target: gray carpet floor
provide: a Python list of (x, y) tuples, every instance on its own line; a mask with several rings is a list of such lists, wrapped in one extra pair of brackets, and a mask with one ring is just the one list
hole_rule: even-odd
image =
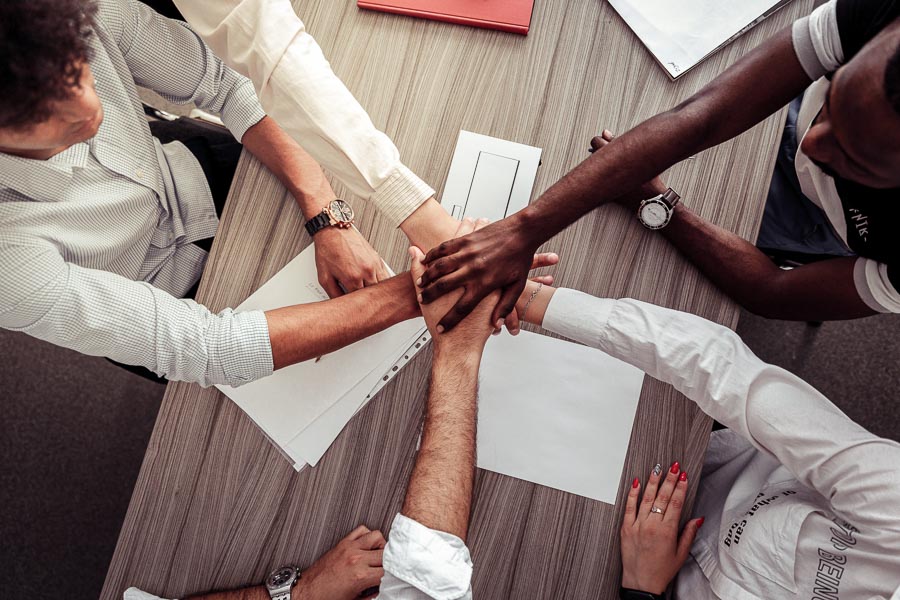
[[(18, 334), (0, 330), (0, 402), (4, 415), (0, 436), (0, 507), (0, 598), (37, 600), (63, 597), (92, 600), (99, 594), (165, 388), (124, 371), (99, 358), (82, 356)], [(857, 421), (882, 436), (900, 439), (900, 412), (895, 409), (900, 372), (895, 361), (900, 352), (900, 318), (891, 315), (811, 327), (806, 324), (769, 321), (744, 314), (738, 331), (760, 357), (793, 371), (817, 387)]]

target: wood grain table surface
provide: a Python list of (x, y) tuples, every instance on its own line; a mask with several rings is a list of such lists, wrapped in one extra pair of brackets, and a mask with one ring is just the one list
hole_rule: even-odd
[[(544, 151), (533, 198), (586, 158), (590, 138), (605, 128), (621, 132), (685, 99), (753, 47), (812, 8), (812, 0), (797, 0), (676, 82), (671, 82), (612, 8), (601, 0), (536, 0), (530, 35), (524, 36), (359, 10), (351, 0), (295, 0), (294, 5), (344, 82), (401, 151), (404, 162), (440, 192), (445, 182), (458, 132), (463, 129), (541, 147)], [(348, 426), (317, 467), (296, 473), (243, 412), (215, 389), (177, 382), (168, 386), (102, 592), (102, 599), (118, 599), (132, 585), (170, 598), (261, 582), (270, 569), (286, 562), (307, 566), (359, 523), (386, 531), (402, 502), (413, 461), (424, 404), (431, 353), (427, 349), (405, 368)], [(475, 598), (615, 598), (620, 576), (618, 529), (623, 503), (613, 506), (479, 469), (477, 476), (469, 542), (475, 565)], [(594, 211), (544, 245), (563, 259), (554, 271), (558, 284), (607, 297), (630, 297), (691, 312), (734, 328), (739, 310), (673, 250), (616, 205)], [(197, 298), (214, 310), (236, 306), (309, 243), (297, 205), (270, 173), (244, 153)], [(664, 179), (682, 194), (685, 203), (704, 217), (749, 239), (756, 238), (784, 116), (782, 111), (738, 138), (678, 164)], [(711, 420), (670, 386), (645, 378), (620, 488), (656, 464), (679, 460), (689, 473), (699, 475)], [(355, 203), (360, 229), (398, 273), (408, 267), (405, 236), (334, 180), (335, 191)]]

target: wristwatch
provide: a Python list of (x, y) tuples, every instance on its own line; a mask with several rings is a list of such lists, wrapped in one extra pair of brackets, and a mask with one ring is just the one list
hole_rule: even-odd
[(300, 570), (293, 566), (283, 566), (271, 572), (265, 581), (265, 585), (272, 600), (290, 600), (291, 596), (291, 590), (297, 583), (300, 579)]
[(664, 600), (664, 595), (653, 594), (648, 592), (630, 589), (622, 587), (619, 593), (620, 600)]
[(647, 228), (653, 230), (663, 229), (670, 222), (675, 206), (679, 203), (680, 197), (672, 188), (668, 188), (663, 194), (649, 199), (643, 200), (640, 204), (638, 210), (638, 217), (641, 223)]
[(335, 226), (341, 228), (350, 228), (353, 224), (354, 216), (354, 212), (351, 206), (345, 201), (341, 199), (334, 199), (320, 213), (308, 221), (305, 225), (307, 232), (312, 236), (323, 229), (330, 226)]

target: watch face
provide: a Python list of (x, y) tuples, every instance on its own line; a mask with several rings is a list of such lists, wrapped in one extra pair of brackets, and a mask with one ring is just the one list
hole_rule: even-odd
[(338, 222), (349, 223), (353, 221), (354, 215), (352, 208), (348, 203), (340, 199), (336, 199), (331, 202), (329, 206), (329, 211), (333, 219)]
[(289, 567), (284, 567), (277, 570), (270, 574), (267, 581), (268, 586), (272, 588), (279, 588), (289, 583), (294, 578), (295, 570)]
[(654, 228), (661, 228), (668, 222), (669, 216), (669, 209), (664, 203), (657, 199), (653, 199), (644, 203), (640, 210), (640, 217), (642, 221), (647, 227)]

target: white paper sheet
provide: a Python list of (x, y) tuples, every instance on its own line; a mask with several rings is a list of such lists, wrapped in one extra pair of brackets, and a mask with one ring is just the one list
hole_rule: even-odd
[(714, 52), (786, 4), (790, 0), (609, 0), (611, 4), (673, 79), (683, 74)]
[(392, 355), (344, 396), (295, 437), (284, 447), (293, 460), (315, 466), (354, 415), (362, 409), (375, 394), (407, 363), (426, 345), (429, 338), (426, 332), (417, 332), (415, 338), (409, 340), (408, 347), (400, 347), (396, 356)]
[(455, 151), (442, 198), (441, 204), (454, 218), (461, 219), (467, 216), (475, 218), (486, 218), (492, 221), (500, 220), (526, 207), (530, 200), (542, 151), (538, 148), (462, 130), (459, 134)]
[(477, 459), (478, 467), (612, 504), (615, 502), (644, 376), (642, 371), (592, 348), (525, 331), (514, 337), (505, 332), (488, 340), (482, 363), (478, 414)]
[[(238, 404), (274, 442), (284, 448), (294, 437), (354, 388), (390, 357), (395, 358), (425, 327), (423, 319), (419, 318), (400, 323), (392, 327), (323, 357), (319, 361), (311, 360), (284, 368), (265, 378), (237, 388), (216, 386), (226, 395)], [(239, 306), (237, 310), (269, 309), (327, 299), (327, 295), (318, 284), (314, 256), (314, 247), (312, 244)]]

